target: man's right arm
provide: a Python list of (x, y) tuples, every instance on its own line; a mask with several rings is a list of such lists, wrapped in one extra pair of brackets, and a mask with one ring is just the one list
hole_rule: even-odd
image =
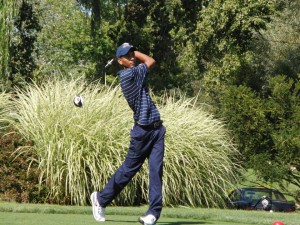
[(149, 69), (155, 64), (155, 60), (151, 57), (145, 54), (138, 51), (134, 51), (135, 55), (135, 56), (140, 62), (145, 63), (148, 69)]

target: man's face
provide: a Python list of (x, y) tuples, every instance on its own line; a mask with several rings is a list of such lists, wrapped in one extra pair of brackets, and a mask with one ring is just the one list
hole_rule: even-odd
[(123, 66), (127, 68), (131, 68), (135, 66), (135, 56), (134, 51), (129, 51), (126, 55), (122, 56), (118, 59), (118, 63)]

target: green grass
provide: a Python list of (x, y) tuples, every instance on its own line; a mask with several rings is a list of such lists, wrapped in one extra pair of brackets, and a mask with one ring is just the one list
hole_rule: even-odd
[[(71, 214), (51, 214), (13, 213), (4, 213), (0, 212), (0, 218), (5, 218), (0, 221), (0, 225), (40, 225), (38, 224), (48, 225), (94, 225), (98, 223), (93, 219), (91, 215)], [(200, 224), (215, 225), (234, 225), (230, 222), (210, 221), (191, 219), (162, 218), (156, 225), (196, 225)], [(116, 216), (108, 216), (106, 223), (99, 223), (105, 225), (131, 225), (135, 224), (138, 225), (137, 218), (136, 216), (129, 216), (120, 215)], [(246, 225), (252, 225), (250, 224), (243, 224)]]
[[(233, 210), (190, 208), (164, 208), (162, 215), (157, 225), (195, 225), (199, 224), (214, 225), (235, 225), (239, 224), (246, 225), (271, 225), (275, 220), (279, 220), (283, 221), (285, 225), (299, 225), (300, 212), (290, 213), (270, 213), (262, 211), (249, 211)], [(67, 206), (32, 204), (23, 204), (0, 202), (0, 225), (40, 225), (38, 224), (47, 225), (77, 225), (82, 224), (87, 225), (97, 224), (92, 215), (91, 207), (79, 206)], [(140, 216), (143, 215), (147, 208), (146, 206), (141, 207), (107, 207), (107, 221), (102, 225), (120, 225), (139, 224), (136, 219)]]

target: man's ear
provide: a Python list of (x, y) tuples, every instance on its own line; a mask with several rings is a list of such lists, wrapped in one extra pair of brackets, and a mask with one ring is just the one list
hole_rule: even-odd
[(121, 59), (122, 58), (118, 58), (118, 60), (117, 60), (120, 65), (123, 65), (123, 63)]

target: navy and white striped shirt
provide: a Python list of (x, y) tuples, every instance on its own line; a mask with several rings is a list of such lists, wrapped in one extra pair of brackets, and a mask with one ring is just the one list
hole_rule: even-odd
[(146, 78), (148, 71), (146, 64), (144, 63), (132, 68), (127, 68), (120, 71), (119, 72), (121, 87), (124, 95), (131, 109), (133, 110), (135, 123), (136, 122), (141, 125), (148, 125), (152, 124), (156, 121), (160, 121), (160, 115), (155, 105), (150, 97), (148, 88), (146, 86)]

